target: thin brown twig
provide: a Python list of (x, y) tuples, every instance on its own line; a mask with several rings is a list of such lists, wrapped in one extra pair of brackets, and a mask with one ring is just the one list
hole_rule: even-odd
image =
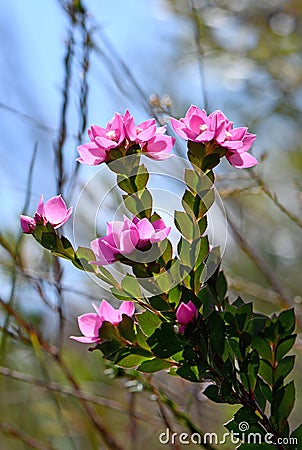
[(302, 229), (302, 219), (301, 219), (293, 213), (286, 208), (279, 200), (276, 194), (271, 192), (269, 188), (265, 182), (254, 170), (250, 170), (249, 173), (250, 177), (257, 182), (258, 185), (261, 189), (267, 196), (277, 207), (280, 211), (284, 214), (293, 222)]
[(269, 282), (275, 291), (279, 294), (283, 308), (292, 307), (293, 304), (292, 297), (287, 289), (280, 280), (275, 274), (266, 260), (257, 251), (254, 246), (248, 243), (233, 220), (232, 220), (228, 214), (227, 218), (228, 224), (237, 242), (246, 255), (252, 260), (262, 273)]
[(18, 428), (11, 424), (6, 423), (2, 423), (1, 425), (0, 423), (0, 432), (8, 436), (8, 437), (17, 439), (21, 441), (32, 449), (41, 450), (54, 450), (56, 449), (52, 446), (46, 443), (40, 441), (32, 437), (20, 430)]
[(65, 363), (60, 354), (58, 349), (42, 339), (38, 332), (27, 322), (7, 303), (0, 297), (0, 303), (5, 310), (13, 317), (21, 328), (29, 334), (32, 342), (36, 342), (37, 345), (56, 361), (68, 381), (74, 389), (79, 395), (79, 400), (81, 400), (82, 405), (87, 415), (104, 441), (111, 450), (121, 450), (124, 448), (119, 445), (108, 431), (105, 425), (97, 415), (96, 412), (88, 402), (80, 397), (81, 389), (69, 368)]

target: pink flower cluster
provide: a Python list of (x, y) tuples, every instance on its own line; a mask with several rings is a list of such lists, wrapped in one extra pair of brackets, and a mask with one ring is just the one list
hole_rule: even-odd
[(174, 144), (175, 139), (164, 134), (167, 127), (156, 127), (156, 123), (155, 119), (147, 120), (136, 126), (133, 118), (127, 109), (124, 115), (117, 113), (114, 116), (107, 124), (105, 128), (93, 124), (88, 131), (90, 142), (77, 147), (79, 155), (78, 162), (88, 165), (98, 165), (106, 161), (110, 150), (121, 146), (127, 149), (134, 144), (138, 144), (142, 152), (150, 158), (157, 160), (163, 160), (169, 157), (170, 152)]
[(191, 300), (187, 303), (181, 302), (177, 309), (176, 316), (177, 321), (180, 325), (179, 327), (179, 331), (180, 333), (184, 333), (184, 331), (185, 327), (188, 323), (193, 322), (197, 315), (197, 309), (193, 302)]
[(234, 128), (232, 122), (219, 110), (215, 111), (208, 116), (205, 110), (201, 110), (192, 104), (184, 117), (179, 120), (171, 118), (171, 123), (174, 130), (179, 136), (186, 140), (190, 140), (196, 142), (206, 143), (211, 142), (211, 148), (215, 153), (215, 147), (222, 147), (226, 149), (226, 157), (232, 166), (236, 168), (249, 168), (259, 163), (248, 151), (251, 147), (257, 135), (249, 133), (246, 127), (242, 127)]
[(70, 338), (82, 343), (98, 343), (102, 340), (99, 337), (99, 331), (104, 321), (110, 322), (112, 325), (116, 325), (122, 321), (123, 314), (132, 317), (135, 311), (135, 308), (133, 302), (124, 301), (121, 305), (118, 310), (114, 309), (106, 300), (103, 300), (98, 308), (94, 303), (93, 306), (97, 313), (87, 313), (82, 315), (78, 317), (78, 324), (83, 336), (78, 337), (74, 336), (70, 336)]
[(45, 225), (49, 222), (53, 228), (56, 229), (65, 224), (70, 217), (72, 213), (72, 208), (67, 209), (66, 205), (64, 201), (60, 195), (54, 197), (50, 199), (44, 204), (43, 200), (43, 196), (41, 196), (37, 208), (37, 210), (33, 218), (28, 216), (22, 215), (21, 214), (20, 219), (21, 227), (23, 232), (29, 234), (33, 233), (38, 223)]
[(167, 227), (162, 219), (160, 219), (152, 223), (146, 218), (140, 220), (136, 216), (131, 220), (124, 216), (124, 221), (114, 221), (108, 223), (107, 232), (106, 236), (96, 239), (91, 242), (91, 247), (97, 260), (91, 263), (98, 265), (105, 265), (113, 263), (117, 260), (116, 256), (121, 254), (128, 255), (136, 249), (143, 250), (147, 245), (162, 241), (167, 237), (172, 227)]

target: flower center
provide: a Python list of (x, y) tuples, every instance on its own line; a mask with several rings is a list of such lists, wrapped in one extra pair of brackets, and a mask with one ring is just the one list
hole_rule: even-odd
[(117, 136), (115, 131), (113, 130), (111, 130), (107, 132), (106, 135), (109, 139), (114, 141), (117, 140)]
[(202, 132), (208, 130), (208, 126), (205, 124), (200, 125), (199, 127)]
[(228, 131), (226, 131), (225, 134), (225, 138), (228, 139), (232, 137), (232, 134)]
[(144, 130), (140, 127), (136, 127), (136, 132), (139, 133), (143, 131)]

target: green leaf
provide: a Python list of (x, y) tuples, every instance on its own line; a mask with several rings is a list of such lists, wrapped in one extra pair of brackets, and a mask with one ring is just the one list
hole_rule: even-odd
[(129, 194), (132, 194), (137, 191), (136, 190), (133, 186), (133, 185), (130, 178), (126, 177), (125, 175), (119, 174), (117, 176), (117, 183), (120, 188)]
[(236, 317), (237, 327), (240, 332), (244, 331), (248, 328), (252, 315), (253, 308), (253, 304), (250, 302), (239, 306), (236, 312)]
[(289, 334), (293, 332), (295, 328), (295, 315), (294, 308), (291, 309), (287, 310), (286, 310), (280, 313), (278, 317), (278, 321), (285, 332), (289, 333)]
[(290, 450), (299, 450), (302, 440), (302, 424), (292, 432), (291, 436), (290, 436), (292, 440), (291, 441)]
[(153, 358), (153, 359), (142, 362), (138, 368), (137, 369), (137, 370), (148, 373), (151, 373), (170, 368), (173, 365), (170, 362), (156, 358)]
[(77, 268), (90, 272), (95, 272), (95, 266), (91, 264), (89, 264), (90, 261), (94, 261), (95, 260), (95, 256), (92, 250), (88, 248), (79, 246), (75, 253), (72, 262)]
[(218, 165), (220, 161), (220, 157), (219, 154), (214, 153), (216, 154), (211, 154), (207, 155), (204, 157), (202, 162), (201, 169), (204, 171), (212, 169)]
[(134, 276), (127, 274), (123, 279), (121, 282), (121, 286), (124, 291), (129, 294), (131, 298), (135, 299), (139, 299), (141, 297), (141, 293), (140, 286), (137, 280)]
[(260, 361), (259, 374), (263, 379), (265, 381), (270, 385), (272, 385), (273, 381), (273, 370), (271, 365), (268, 360), (261, 359)]
[(195, 142), (189, 140), (187, 144), (188, 150), (188, 157), (189, 161), (195, 165), (195, 166), (200, 168), (202, 164), (203, 159), (206, 154), (206, 149), (204, 144), (203, 143)]
[(279, 361), (283, 358), (284, 355), (290, 351), (294, 344), (296, 339), (296, 335), (291, 335), (293, 336), (290, 336), (281, 340), (280, 341), (277, 346), (276, 349), (276, 360)]
[(295, 360), (295, 355), (290, 355), (292, 356), (287, 356), (282, 359), (278, 364), (277, 368), (276, 369), (276, 382), (281, 378), (285, 379), (292, 370), (294, 366)]
[(178, 305), (180, 301), (181, 295), (181, 291), (179, 285), (177, 285), (173, 287), (168, 294), (168, 297), (169, 303), (173, 303), (176, 305)]
[(253, 337), (252, 342), (252, 347), (258, 352), (261, 357), (269, 361), (272, 361), (272, 352), (271, 347), (267, 340), (257, 335)]
[(172, 324), (166, 322), (161, 324), (159, 328), (155, 329), (154, 333), (149, 337), (147, 341), (151, 349), (155, 356), (165, 359), (170, 357), (181, 350), (182, 350), (182, 345), (180, 341), (176, 335)]
[(224, 401), (220, 398), (219, 393), (219, 387), (216, 385), (210, 385), (203, 391), (203, 395), (204, 395), (211, 400), (216, 403), (224, 403)]
[(146, 356), (133, 354), (131, 354), (127, 356), (118, 361), (117, 362), (118, 365), (124, 368), (130, 368), (138, 366), (143, 363), (146, 359)]
[(193, 193), (197, 192), (197, 188), (199, 180), (199, 176), (196, 171), (187, 168), (185, 169), (184, 180), (186, 184)]
[(274, 395), (272, 401), (272, 415), (275, 419), (277, 416), (278, 428), (282, 431), (293, 408), (295, 400), (295, 387), (293, 381), (288, 384), (277, 391)]
[(260, 387), (261, 391), (268, 402), (271, 403), (272, 401), (272, 393), (271, 389), (268, 385), (268, 384), (263, 381), (264, 380), (259, 379)]
[(123, 347), (123, 346), (120, 341), (115, 340), (112, 340), (108, 341), (104, 341), (97, 345), (96, 348), (97, 349), (101, 350), (105, 358), (114, 361), (116, 357), (116, 355)]
[(96, 273), (96, 276), (104, 281), (114, 287), (118, 290), (120, 288), (118, 283), (115, 279), (107, 269), (101, 266), (98, 266)]
[(234, 420), (238, 423), (243, 422), (243, 421), (248, 423), (249, 425), (253, 424), (257, 424), (259, 420), (259, 417), (249, 408), (245, 406), (243, 406), (236, 412), (234, 416)]
[(188, 380), (192, 382), (199, 382), (198, 373), (197, 367), (185, 364), (176, 370), (176, 373), (183, 378)]
[(132, 342), (132, 343), (136, 341), (136, 335), (134, 327), (134, 323), (132, 319), (128, 316), (125, 314), (122, 315), (122, 320), (117, 326), (118, 329), (121, 336), (122, 337), (128, 341)]
[(118, 331), (114, 325), (107, 321), (104, 321), (99, 331), (99, 337), (103, 340), (114, 340), (118, 341), (120, 338), (119, 332)]
[(206, 320), (206, 326), (208, 327), (209, 339), (212, 350), (217, 354), (222, 355), (224, 351), (225, 343), (225, 324), (221, 316), (217, 311), (213, 311), (210, 315)]
[(159, 311), (170, 311), (171, 309), (171, 305), (164, 300), (159, 296), (155, 296), (150, 298), (149, 297), (149, 302), (152, 307), (156, 310)]
[(179, 211), (175, 211), (174, 216), (174, 221), (177, 228), (180, 232), (188, 241), (192, 242), (194, 239), (196, 226), (194, 224), (191, 217), (187, 214), (184, 212)]
[(216, 291), (221, 304), (222, 303), (226, 294), (227, 290), (227, 282), (225, 277), (223, 271), (220, 271), (217, 277), (216, 284)]
[(250, 388), (253, 392), (254, 391), (257, 379), (257, 377), (259, 369), (260, 361), (258, 353), (254, 350), (248, 356), (248, 372)]
[(143, 313), (139, 313), (135, 315), (136, 318), (139, 324), (141, 329), (144, 333), (145, 335), (150, 336), (155, 330), (162, 322), (159, 317), (155, 314), (149, 311), (144, 311)]
[(138, 191), (144, 190), (146, 186), (149, 178), (149, 174), (145, 166), (143, 164), (138, 167), (137, 174), (135, 179), (135, 183)]
[(193, 194), (190, 191), (186, 190), (183, 196), (182, 200), (182, 204), (187, 214), (188, 214), (193, 217), (195, 217), (194, 210), (195, 198)]

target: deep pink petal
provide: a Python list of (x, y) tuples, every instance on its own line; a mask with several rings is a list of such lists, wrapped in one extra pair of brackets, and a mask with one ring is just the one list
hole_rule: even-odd
[(139, 235), (139, 238), (143, 240), (147, 240), (151, 238), (151, 237), (154, 233), (154, 228), (147, 218), (143, 218), (142, 220), (138, 221), (137, 226), (136, 224)]
[(96, 261), (92, 261), (90, 262), (91, 264), (100, 265), (105, 265), (110, 264), (116, 261), (115, 255), (119, 253), (119, 251), (107, 242), (106, 242), (105, 238), (97, 238), (90, 243), (91, 248), (96, 258)]
[(226, 156), (228, 160), (232, 166), (239, 169), (252, 167), (258, 164), (258, 163), (257, 159), (250, 154), (246, 152), (244, 153), (232, 152), (228, 152)]
[(247, 131), (242, 141), (242, 145), (243, 144), (239, 151), (241, 152), (245, 152), (249, 150), (253, 144), (256, 138), (256, 135), (248, 132)]
[(135, 124), (134, 119), (130, 114), (128, 110), (127, 110), (124, 116), (124, 123), (125, 137), (130, 141), (134, 142), (136, 139), (137, 133)]
[(111, 221), (113, 222), (108, 222), (107, 227), (107, 235), (112, 234), (112, 233), (119, 234), (121, 233), (123, 229), (124, 223), (120, 221)]
[(61, 223), (66, 218), (67, 212), (67, 208), (65, 203), (61, 196), (60, 195), (52, 198), (47, 201), (44, 206), (45, 212), (44, 214), (46, 219), (53, 225), (56, 225)]
[(100, 164), (106, 160), (107, 153), (106, 153), (105, 149), (104, 149), (100, 147), (96, 144), (92, 142), (93, 143), (84, 144), (77, 147), (77, 150), (80, 155), (81, 156), (77, 159), (80, 163), (93, 166), (96, 165)]
[(101, 315), (103, 318), (103, 320), (107, 321), (113, 324), (114, 325), (118, 323), (119, 323), (120, 319), (119, 315), (119, 311), (114, 309), (106, 300), (102, 300), (99, 310)]
[(186, 128), (185, 124), (181, 121), (174, 118), (170, 118), (170, 121), (173, 129), (175, 133), (179, 135), (182, 138), (186, 140), (188, 140), (188, 135), (186, 132)]
[(120, 307), (119, 308), (119, 312), (121, 320), (122, 318), (122, 314), (126, 314), (127, 316), (132, 317), (135, 311), (135, 307), (133, 302), (129, 301), (123, 301)]
[(103, 149), (107, 151), (118, 146), (118, 143), (114, 140), (112, 140), (107, 137), (103, 137), (97, 136), (95, 139), (96, 144)]
[(144, 153), (151, 158), (156, 159), (164, 159), (168, 158), (171, 151), (175, 142), (175, 139), (169, 136), (161, 135), (156, 135), (152, 138), (151, 138), (146, 147), (144, 150)]
[(171, 227), (167, 227), (167, 228), (158, 231), (154, 233), (152, 237), (150, 238), (150, 242), (153, 243), (160, 242), (164, 240), (169, 234), (171, 230)]
[(163, 219), (159, 219), (153, 222), (152, 223), (153, 226), (155, 231), (159, 230), (162, 230), (166, 228), (166, 227), (165, 223)]
[(42, 196), (41, 194), (40, 199), (37, 207), (37, 211), (36, 212), (42, 217), (44, 217), (45, 213), (43, 198), (43, 194)]
[(67, 210), (65, 218), (58, 224), (54, 226), (54, 229), (56, 229), (60, 227), (66, 223), (69, 219), (72, 213), (73, 209), (72, 207)]
[(95, 313), (87, 313), (78, 317), (78, 323), (80, 330), (84, 336), (88, 337), (97, 338), (98, 338), (98, 332), (102, 324), (102, 321), (100, 317)]
[(120, 247), (121, 253), (128, 254), (132, 252), (137, 244), (139, 240), (139, 235), (136, 229), (132, 229), (123, 231), (120, 237)]
[(137, 141), (140, 142), (147, 142), (153, 137), (156, 135), (156, 125), (154, 124), (150, 126), (147, 128), (141, 130), (143, 131), (138, 132), (137, 137)]
[(185, 325), (188, 323), (193, 321), (196, 315), (197, 311), (197, 309), (191, 300), (188, 304), (181, 302), (177, 310), (176, 315), (177, 320), (180, 324)]
[(101, 339), (96, 337), (88, 337), (82, 336), (78, 337), (74, 336), (70, 336), (70, 340), (71, 339), (78, 341), (78, 342), (88, 344), (93, 343), (97, 343), (101, 342)]
[(91, 125), (91, 126), (88, 131), (88, 135), (91, 141), (94, 141), (95, 137), (100, 136), (105, 136), (106, 134), (106, 129), (102, 127), (95, 125)]
[(20, 219), (21, 228), (23, 232), (28, 234), (32, 233), (35, 229), (36, 227), (36, 223), (34, 219), (28, 216), (22, 215), (21, 214)]

